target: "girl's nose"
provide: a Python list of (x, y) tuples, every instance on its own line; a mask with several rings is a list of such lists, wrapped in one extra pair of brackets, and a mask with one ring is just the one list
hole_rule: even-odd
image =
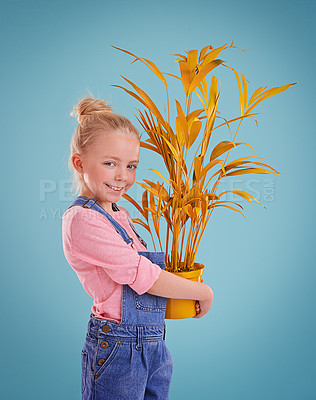
[(119, 181), (126, 181), (127, 179), (127, 174), (125, 169), (118, 169), (116, 172), (116, 174), (115, 179)]

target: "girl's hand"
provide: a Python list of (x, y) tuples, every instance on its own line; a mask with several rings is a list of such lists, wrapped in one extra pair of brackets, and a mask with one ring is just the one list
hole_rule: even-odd
[(194, 318), (200, 318), (206, 314), (210, 309), (212, 304), (213, 298), (213, 293), (211, 289), (209, 287), (209, 294), (205, 300), (202, 300), (196, 301), (195, 307), (196, 309), (196, 315), (192, 317)]

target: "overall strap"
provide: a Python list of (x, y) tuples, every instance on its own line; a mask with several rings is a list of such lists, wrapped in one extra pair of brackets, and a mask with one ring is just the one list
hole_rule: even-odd
[[(83, 207), (83, 208), (87, 208), (92, 209), (99, 212), (106, 217), (113, 226), (117, 232), (123, 239), (127, 244), (134, 242), (133, 238), (129, 237), (126, 231), (111, 215), (102, 208), (94, 198), (89, 199), (85, 196), (78, 196), (69, 208), (74, 207), (72, 206), (79, 205)], [(147, 245), (144, 240), (140, 237), (132, 223), (127, 219), (132, 229), (142, 244), (147, 248)], [(113, 209), (120, 211), (115, 203)]]

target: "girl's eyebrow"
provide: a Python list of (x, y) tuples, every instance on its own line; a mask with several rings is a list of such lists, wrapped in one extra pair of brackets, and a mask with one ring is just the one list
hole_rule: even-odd
[[(106, 155), (102, 158), (109, 158), (120, 161), (120, 158), (119, 157), (108, 155)], [(133, 160), (129, 162), (139, 163), (139, 160)]]

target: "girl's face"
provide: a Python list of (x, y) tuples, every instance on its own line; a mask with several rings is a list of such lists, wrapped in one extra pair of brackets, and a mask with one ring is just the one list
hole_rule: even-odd
[(138, 138), (134, 135), (130, 135), (118, 133), (109, 134), (105, 133), (98, 140), (95, 146), (86, 153), (80, 157), (81, 163), (81, 174), (83, 179), (83, 183), (80, 194), (91, 198), (93, 196), (106, 211), (112, 211), (112, 204), (118, 201), (121, 197), (134, 183), (136, 176), (136, 170), (139, 160), (139, 154), (140, 146)]

